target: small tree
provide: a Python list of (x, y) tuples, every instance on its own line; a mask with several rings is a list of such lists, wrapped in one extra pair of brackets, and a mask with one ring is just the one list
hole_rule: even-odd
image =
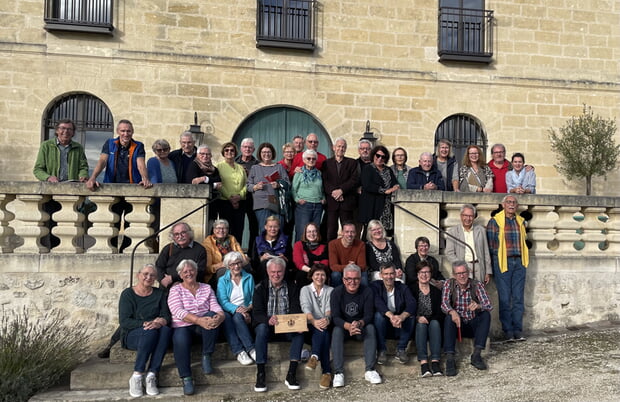
[(558, 162), (554, 167), (569, 180), (585, 178), (586, 182), (586, 194), (591, 196), (593, 176), (605, 176), (615, 168), (620, 152), (620, 145), (616, 145), (614, 138), (616, 130), (616, 124), (613, 119), (605, 120), (599, 115), (594, 115), (591, 108), (584, 104), (582, 116), (572, 117), (564, 126), (559, 129), (559, 134), (552, 128), (548, 131), (552, 149), (558, 156)]

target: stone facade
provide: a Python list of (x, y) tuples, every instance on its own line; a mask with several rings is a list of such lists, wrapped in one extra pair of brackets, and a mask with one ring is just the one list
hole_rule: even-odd
[[(557, 174), (547, 136), (549, 127), (558, 127), (588, 104), (605, 118), (618, 116), (620, 101), (620, 10), (617, 2), (593, 0), (513, 1), (486, 1), (485, 8), (495, 11), (493, 57), (490, 64), (437, 61), (437, 2), (400, 0), (319, 1), (315, 51), (256, 48), (256, 2), (247, 0), (220, 2), (160, 0), (114, 1), (113, 36), (44, 31), (43, 2), (24, 0), (5, 0), (0, 9), (0, 114), (3, 123), (0, 132), (0, 168), (4, 180), (32, 180), (31, 170), (41, 138), (41, 122), (47, 108), (58, 96), (77, 91), (93, 94), (104, 101), (117, 121), (125, 117), (135, 122), (136, 138), (149, 144), (158, 137), (174, 143), (198, 111), (201, 126), (208, 135), (207, 144), (218, 147), (229, 139), (245, 119), (262, 109), (283, 104), (306, 111), (324, 126), (332, 139), (342, 136), (354, 143), (359, 139), (367, 119), (386, 147), (405, 146), (414, 165), (420, 152), (432, 149), (435, 130), (444, 118), (457, 113), (473, 116), (482, 124), (489, 144), (504, 142), (509, 152), (524, 151), (528, 162), (536, 166), (539, 193), (583, 193), (583, 183), (567, 182)], [(594, 194), (618, 196), (620, 180), (615, 173), (606, 181), (594, 179)], [(356, 156), (355, 147), (350, 147), (349, 156)]]

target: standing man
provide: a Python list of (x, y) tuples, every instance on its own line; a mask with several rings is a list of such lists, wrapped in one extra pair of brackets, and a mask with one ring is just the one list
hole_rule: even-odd
[[(255, 148), (254, 140), (248, 137), (243, 139), (240, 145), (241, 153), (235, 158), (235, 162), (241, 165), (244, 169), (246, 174), (246, 178), (248, 177), (252, 166), (258, 164), (258, 160), (253, 155)], [(248, 250), (247, 255), (252, 256), (255, 244), (255, 240), (259, 233), (258, 221), (253, 209), (253, 199), (251, 194), (246, 194), (245, 211), (248, 221), (249, 238), (248, 243)]]
[[(372, 143), (366, 139), (361, 139), (358, 144), (358, 151), (359, 157), (355, 160), (358, 164), (358, 175), (361, 179), (361, 173), (365, 166), (369, 165), (372, 161), (370, 156), (372, 149)], [(363, 231), (364, 225), (360, 223), (356, 225), (358, 234), (361, 236)], [(359, 208), (357, 205), (354, 212), (354, 218), (353, 222), (358, 222)], [(358, 198), (361, 193), (361, 180), (357, 184), (357, 192)]]
[(357, 187), (359, 179), (359, 174), (357, 162), (351, 158), (345, 157), (347, 146), (346, 141), (342, 138), (337, 138), (333, 146), (334, 156), (326, 160), (323, 166), (323, 179), (324, 191), (327, 202), (327, 242), (337, 238), (339, 223), (349, 222), (353, 222), (355, 217), (354, 212), (357, 207)]
[(352, 263), (362, 270), (361, 277), (363, 286), (368, 286), (368, 281), (365, 243), (360, 240), (357, 236), (356, 227), (354, 223), (345, 221), (342, 225), (342, 237), (334, 239), (328, 243), (329, 257), (329, 263), (331, 271), (331, 286), (335, 287), (342, 284), (343, 269)]
[(452, 265), (453, 278), (446, 281), (443, 288), (441, 309), (446, 315), (444, 322), (444, 352), (447, 356), (446, 363), (446, 376), (455, 376), (457, 372), (455, 357), (455, 346), (457, 337), (468, 337), (474, 339), (474, 351), (470, 358), (471, 365), (480, 370), (486, 370), (487, 366), (481, 356), (481, 351), (485, 348), (490, 327), (492, 305), (483, 284), (475, 279), (470, 279), (470, 274), (465, 261), (455, 261)]
[(304, 341), (304, 334), (295, 332), (289, 333), (275, 334), (275, 327), (278, 323), (277, 315), (302, 313), (300, 305), (299, 292), (293, 283), (289, 283), (284, 280), (286, 263), (283, 259), (276, 257), (269, 260), (267, 264), (267, 272), (268, 278), (263, 280), (256, 286), (253, 297), (253, 305), (252, 317), (256, 338), (255, 342), (257, 373), (257, 378), (254, 390), (259, 393), (267, 391), (265, 365), (267, 361), (268, 345), (269, 340), (291, 341), (289, 356), (290, 361), (285, 383), (289, 389), (298, 391), (301, 387), (296, 377), (297, 367), (301, 358), (301, 352)]
[(169, 158), (175, 165), (178, 183), (192, 184), (192, 178), (188, 174), (189, 168), (196, 156), (197, 150), (192, 132), (186, 131), (180, 135), (180, 149), (173, 151), (169, 154)]
[[(465, 204), (461, 207), (460, 214), (461, 224), (453, 226), (447, 230), (447, 233), (453, 237), (446, 236), (446, 241), (445, 254), (450, 262), (453, 263), (458, 260), (462, 260), (466, 261), (473, 278), (488, 285), (492, 272), (492, 267), (485, 227), (474, 223), (476, 216), (476, 208), (471, 204)], [(462, 243), (466, 243), (469, 247), (467, 247)], [(454, 237), (460, 241), (455, 240)]]
[(409, 288), (402, 282), (396, 280), (396, 270), (394, 265), (383, 265), (379, 268), (382, 280), (372, 281), (371, 286), (374, 292), (375, 308), (374, 323), (377, 334), (377, 363), (383, 365), (386, 361), (386, 340), (388, 336), (398, 340), (395, 360), (405, 365), (409, 360), (406, 349), (414, 330), (417, 307), (416, 302)]
[[(315, 133), (311, 133), (307, 135), (305, 142), (306, 146), (306, 150), (313, 150), (317, 152), (317, 156), (316, 169), (321, 170), (323, 164), (327, 158), (324, 154), (318, 152), (319, 140), (318, 142), (318, 137)], [(301, 171), (301, 169), (304, 165), (303, 158), (303, 152), (298, 152), (295, 156), (293, 160), (291, 170), (297, 173)]]
[(372, 384), (380, 384), (382, 380), (380, 375), (374, 370), (376, 353), (376, 334), (372, 319), (374, 312), (374, 296), (371, 289), (360, 284), (362, 273), (360, 267), (351, 263), (344, 268), (344, 285), (337, 286), (332, 292), (330, 303), (332, 319), (334, 323), (331, 346), (335, 376), (332, 384), (335, 388), (344, 386), (344, 340), (351, 338), (364, 342), (365, 379)]
[(434, 158), (434, 164), (441, 173), (443, 182), (444, 182), (445, 191), (459, 191), (458, 163), (456, 159), (452, 154), (452, 145), (450, 141), (446, 139), (439, 139)]
[(441, 173), (433, 163), (433, 156), (428, 152), (424, 152), (420, 155), (419, 162), (419, 166), (411, 170), (408, 175), (407, 182), (407, 189), (430, 190), (445, 190), (444, 183)]
[(298, 154), (304, 151), (304, 137), (298, 134), (292, 139), (293, 148), (296, 154)]
[(515, 196), (507, 195), (502, 202), (503, 209), (490, 219), (487, 225), (487, 236), (499, 301), (499, 316), (505, 336), (507, 341), (524, 341), (523, 333), (524, 291), (526, 276), (526, 269), (529, 263), (529, 255), (526, 241), (525, 220), (520, 216), (516, 214), (518, 203)]
[(494, 176), (493, 181), (493, 192), (498, 193), (507, 193), (506, 176), (507, 173), (511, 168), (510, 162), (505, 157), (506, 152), (504, 144), (494, 144), (491, 149), (492, 157), (488, 164), (489, 167), (492, 171)]

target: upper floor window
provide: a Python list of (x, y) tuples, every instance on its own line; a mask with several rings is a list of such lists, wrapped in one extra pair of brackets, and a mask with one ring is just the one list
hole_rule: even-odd
[(57, 30), (101, 33), (112, 34), (114, 29), (113, 22), (113, 0), (45, 0), (45, 24), (44, 28), (49, 31)]
[(45, 113), (43, 120), (43, 140), (55, 137), (55, 124), (62, 119), (70, 119), (75, 123), (76, 127), (73, 140), (82, 144), (85, 150), (89, 166), (89, 174), (91, 174), (99, 158), (103, 143), (114, 135), (114, 124), (112, 115), (106, 104), (96, 96), (84, 93), (73, 93), (64, 95), (52, 103)]
[(275, 47), (312, 50), (315, 48), (315, 22), (316, 0), (257, 0), (257, 47)]
[(490, 64), (493, 53), (493, 10), (484, 10), (484, 0), (440, 0), (439, 5), (438, 30), (438, 53), (441, 61), (448, 60), (481, 62)]
[(434, 144), (436, 145), (440, 139), (448, 139), (452, 144), (452, 151), (457, 160), (460, 164), (468, 145), (478, 145), (486, 154), (487, 142), (486, 136), (479, 121), (475, 117), (464, 114), (456, 114), (448, 117), (441, 122), (437, 128), (435, 134), (435, 139)]

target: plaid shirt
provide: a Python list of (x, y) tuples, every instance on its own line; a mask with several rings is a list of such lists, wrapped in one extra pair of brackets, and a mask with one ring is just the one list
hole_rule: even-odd
[[(520, 256), (521, 254), (519, 235), (519, 229), (517, 221), (515, 217), (511, 218), (507, 217), (505, 219), (504, 235), (506, 243), (506, 255), (510, 257), (515, 256)], [(499, 227), (495, 219), (491, 219), (487, 226), (487, 235), (489, 250), (492, 255), (496, 257), (499, 246)]]
[(279, 288), (275, 288), (269, 280), (269, 289), (268, 287), (269, 295), (267, 309), (268, 316), (271, 316), (279, 314), (288, 314), (289, 308), (289, 301), (288, 288), (284, 281)]
[[(476, 311), (471, 311), (467, 308), (472, 301), (471, 291), (472, 293), (472, 280), (469, 280), (465, 289), (461, 289), (460, 285), (457, 282), (454, 287), (456, 291), (456, 298), (455, 305), (452, 307), (452, 292), (450, 282), (456, 279), (450, 279), (445, 282), (443, 288), (441, 309), (447, 315), (451, 310), (455, 310), (464, 321), (469, 321), (476, 317)], [(482, 283), (477, 281), (476, 282), (476, 287), (473, 291), (475, 291), (481, 307), (482, 311), (492, 311), (492, 306), (489, 297)]]

